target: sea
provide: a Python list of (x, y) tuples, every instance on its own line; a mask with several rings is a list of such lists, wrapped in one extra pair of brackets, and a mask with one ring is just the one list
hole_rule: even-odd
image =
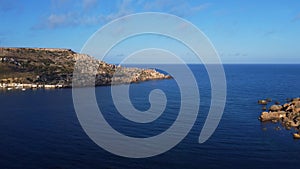
[[(257, 120), (263, 108), (256, 102), (260, 99), (270, 98), (283, 104), (287, 98), (299, 97), (300, 75), (300, 65), (294, 64), (285, 65), (281, 64), (224, 64), (224, 69), (226, 77), (227, 90), (226, 103), (222, 118), (213, 135), (206, 142), (199, 144), (198, 139), (211, 105), (211, 88), (210, 79), (204, 65), (188, 65), (197, 82), (200, 96), (200, 103), (198, 115), (194, 125), (183, 140), (171, 149), (161, 154), (146, 158), (129, 158), (116, 155), (99, 146), (86, 134), (77, 117), (72, 98), (72, 89), (60, 89), (46, 90), (42, 89), (21, 91), (22, 90), (0, 91), (0, 169), (7, 169), (87, 169), (213, 169), (236, 168), (241, 169), (276, 168), (293, 169), (298, 167), (300, 154), (300, 140), (293, 139), (292, 134), (296, 131), (284, 129), (279, 123), (263, 123)], [(130, 137), (147, 138), (160, 134), (171, 127), (179, 114), (181, 98), (180, 91), (175, 79), (166, 79), (130, 84), (129, 89), (130, 99), (134, 107), (140, 111), (147, 111), (151, 106), (149, 99), (149, 93), (155, 89), (160, 89), (165, 93), (167, 100), (165, 111), (155, 121), (147, 123), (137, 123), (124, 118), (118, 111), (114, 105), (111, 93), (111, 86), (96, 87), (95, 92), (98, 106), (106, 120), (116, 131)], [(113, 140), (111, 144), (118, 144), (122, 145), (121, 140)], [(178, 134), (175, 130), (174, 135)]]

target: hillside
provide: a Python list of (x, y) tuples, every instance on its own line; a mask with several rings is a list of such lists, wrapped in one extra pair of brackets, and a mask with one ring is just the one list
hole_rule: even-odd
[[(36, 48), (0, 48), (0, 83), (15, 83), (38, 84), (46, 84), (55, 85), (60, 84), (66, 87), (71, 87), (75, 61), (83, 58), (98, 65), (96, 79), (96, 86), (103, 85), (110, 85), (113, 77), (116, 84), (137, 82), (156, 79), (163, 79), (170, 78), (170, 76), (159, 73), (152, 69), (127, 68), (123, 67), (118, 67), (115, 65), (106, 63), (95, 59), (87, 55), (77, 53), (69, 49)], [(118, 75), (114, 77), (114, 75), (114, 74), (118, 68)]]

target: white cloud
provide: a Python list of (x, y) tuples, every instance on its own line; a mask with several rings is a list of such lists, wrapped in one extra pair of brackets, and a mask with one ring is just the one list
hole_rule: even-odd
[(87, 10), (93, 8), (97, 6), (99, 2), (98, 0), (83, 0), (83, 2), (82, 2), (84, 10)]
[(197, 6), (192, 7), (191, 10), (195, 12), (198, 12), (204, 10), (210, 6), (212, 5), (209, 3), (203, 3), (205, 4), (201, 4)]
[(155, 11), (171, 13), (183, 17), (192, 15), (196, 12), (202, 11), (210, 6), (210, 3), (199, 4), (195, 6), (192, 5), (188, 2), (190, 1), (182, 0), (175, 0), (177, 1), (171, 0), (163, 0), (165, 1), (159, 0), (152, 0), (154, 1), (149, 1), (144, 4), (144, 9), (148, 11)]
[(50, 14), (46, 19), (34, 26), (33, 25), (33, 29), (54, 29), (59, 27), (63, 27), (75, 25), (75, 21), (74, 18), (75, 14), (73, 13), (69, 13), (65, 14)]
[(62, 27), (89, 25), (102, 24), (123, 16), (137, 12), (148, 12), (152, 11), (161, 12), (165, 12), (177, 15), (183, 17), (191, 15), (202, 10), (206, 9), (210, 4), (206, 3), (195, 6), (190, 4), (189, 1), (181, 0), (173, 1), (175, 0), (155, 0), (151, 1), (141, 0), (124, 0), (116, 1), (119, 3), (107, 3), (112, 6), (106, 6), (107, 9), (111, 9), (109, 14), (103, 14), (104, 12), (101, 8), (93, 9), (98, 6), (99, 0), (83, 0), (79, 1), (61, 0), (52, 0), (53, 7), (67, 10), (63, 11), (57, 11), (57, 9), (53, 12), (45, 19), (40, 23), (32, 27), (35, 29), (52, 29)]
[(119, 4), (118, 4), (116, 8), (116, 12), (112, 12), (112, 13), (106, 16), (101, 17), (107, 22), (123, 16), (130, 14), (135, 12), (133, 8), (132, 10), (132, 6), (131, 8), (133, 1), (131, 0), (124, 0)]
[(70, 2), (71, 4), (71, 0), (51, 0), (51, 4), (52, 8), (62, 8), (66, 7)]
[(69, 20), (70, 16), (69, 14), (65, 15), (60, 15), (52, 14), (48, 17), (47, 22), (48, 20), (48, 26), (51, 28), (53, 28), (57, 26), (57, 25), (68, 24), (71, 22)]

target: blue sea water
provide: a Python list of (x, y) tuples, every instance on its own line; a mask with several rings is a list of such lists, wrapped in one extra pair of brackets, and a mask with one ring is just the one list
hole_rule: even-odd
[[(227, 97), (225, 110), (218, 128), (209, 140), (202, 144), (198, 144), (198, 138), (209, 110), (211, 98), (211, 90), (208, 76), (203, 65), (189, 65), (199, 84), (200, 98), (200, 108), (198, 117), (194, 126), (187, 136), (179, 144), (169, 151), (158, 156), (142, 159), (133, 159), (116, 156), (99, 147), (86, 135), (78, 121), (73, 105), (71, 89), (47, 90), (5, 91), (0, 91), (0, 168), (43, 168), (47, 169), (60, 168), (97, 168), (118, 169), (131, 168), (141, 169), (198, 168), (287, 168), (297, 168), (300, 154), (300, 142), (292, 138), (291, 131), (283, 129), (280, 124), (262, 123), (257, 119), (261, 111), (261, 107), (257, 103), (257, 99), (271, 98), (282, 103), (288, 98), (299, 97), (300, 80), (299, 75), (300, 65), (224, 65), (227, 81)], [(156, 121), (145, 124), (141, 124), (130, 122), (119, 114), (113, 104), (109, 86), (95, 88), (99, 107), (106, 119), (115, 130), (132, 137), (148, 137), (157, 135), (169, 128), (177, 117), (180, 106), (180, 95), (178, 87), (174, 79), (166, 80), (151, 81), (135, 84), (131, 84), (130, 89), (131, 100), (136, 108), (140, 110), (147, 110), (150, 106), (148, 96), (150, 91), (157, 88), (161, 89), (165, 92), (168, 99), (166, 110)], [(275, 129), (279, 126), (280, 130)]]

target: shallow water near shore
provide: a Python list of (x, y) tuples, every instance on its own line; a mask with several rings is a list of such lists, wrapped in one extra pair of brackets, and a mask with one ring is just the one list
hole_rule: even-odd
[[(0, 168), (123, 168), (146, 168), (159, 168), (163, 169), (172, 168), (261, 168), (296, 168), (299, 161), (300, 151), (300, 140), (293, 140), (292, 135), (293, 131), (286, 130), (280, 124), (262, 123), (258, 120), (261, 110), (261, 106), (257, 104), (257, 100), (268, 98), (284, 103), (287, 98), (300, 97), (299, 89), (300, 81), (299, 75), (300, 65), (224, 65), (227, 82), (227, 100), (223, 117), (217, 129), (210, 139), (202, 144), (198, 144), (198, 138), (210, 106), (211, 99), (209, 78), (203, 65), (189, 65), (199, 85), (200, 97), (200, 109), (195, 125), (182, 142), (166, 153), (154, 157), (143, 159), (132, 159), (116, 156), (99, 147), (85, 134), (78, 121), (73, 105), (71, 89), (11, 91), (0, 91)], [(130, 89), (131, 100), (136, 108), (140, 110), (147, 110), (150, 106), (148, 99), (149, 91), (158, 88), (165, 92), (168, 99), (166, 110), (163, 115), (153, 122), (146, 124), (137, 124), (127, 120), (119, 114), (113, 105), (109, 86), (97, 87), (95, 91), (100, 109), (113, 128), (126, 135), (134, 137), (148, 137), (156, 135), (168, 129), (177, 117), (180, 103), (180, 95), (178, 87), (174, 79), (150, 81), (136, 84), (131, 84)], [(116, 139), (113, 143), (119, 143)]]

